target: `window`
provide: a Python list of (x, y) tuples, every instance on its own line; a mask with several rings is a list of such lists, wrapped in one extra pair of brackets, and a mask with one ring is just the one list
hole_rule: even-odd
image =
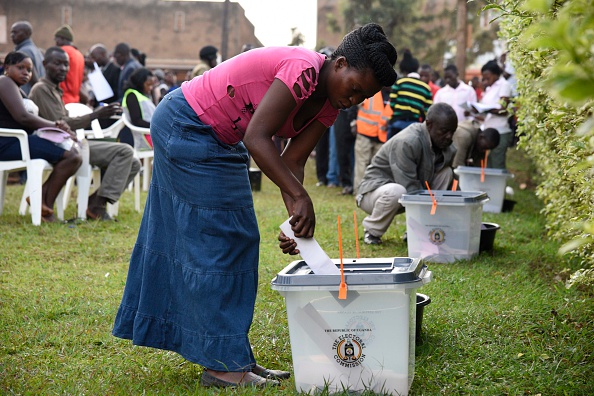
[(183, 11), (176, 11), (174, 15), (174, 27), (173, 27), (175, 32), (183, 32), (185, 29), (185, 12)]
[(7, 33), (10, 29), (7, 24), (7, 16), (5, 15), (0, 15), (0, 44), (6, 44), (7, 42)]
[(62, 13), (61, 17), (62, 21), (62, 24), (67, 24), (71, 26), (72, 26), (72, 7), (70, 6), (63, 6), (62, 9)]

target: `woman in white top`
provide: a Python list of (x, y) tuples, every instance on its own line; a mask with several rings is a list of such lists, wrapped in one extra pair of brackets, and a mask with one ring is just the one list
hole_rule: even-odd
[(482, 82), (485, 90), (480, 103), (493, 108), (475, 117), (482, 121), (481, 129), (494, 128), (500, 133), (500, 141), (498, 146), (490, 152), (487, 163), (487, 167), (491, 168), (506, 169), (506, 151), (513, 141), (513, 134), (508, 121), (509, 115), (506, 109), (511, 95), (511, 86), (502, 75), (502, 71), (496, 61), (493, 60), (486, 63), (481, 69), (482, 75)]

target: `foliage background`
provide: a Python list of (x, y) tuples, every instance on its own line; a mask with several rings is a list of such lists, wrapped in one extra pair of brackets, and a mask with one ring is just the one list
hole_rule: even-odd
[(501, 34), (508, 44), (511, 59), (516, 69), (519, 96), (517, 114), (519, 122), (520, 145), (532, 159), (540, 176), (537, 194), (544, 202), (543, 212), (546, 216), (548, 235), (562, 242), (577, 240), (568, 246), (575, 258), (582, 261), (584, 269), (577, 272), (570, 282), (594, 284), (592, 268), (594, 261), (594, 246), (591, 241), (594, 201), (594, 194), (592, 172), (587, 162), (594, 152), (591, 115), (594, 96), (594, 61), (592, 44), (594, 40), (594, 3), (588, 0), (555, 1), (547, 0), (508, 1), (494, 2), (487, 7), (499, 8), (502, 13), (500, 21)]
[[(456, 31), (456, 6), (447, 4), (442, 8), (435, 1), (402, 0), (339, 0), (339, 8), (344, 20), (330, 12), (323, 16), (326, 20), (326, 24), (331, 31), (344, 34), (350, 31), (355, 27), (370, 22), (379, 23), (384, 29), (391, 42), (395, 44), (399, 52), (406, 48), (411, 49), (415, 57), (419, 59), (421, 64), (427, 63), (437, 70), (443, 70), (444, 55), (451, 47), (455, 47)], [(471, 64), (478, 55), (492, 50), (493, 40), (497, 38), (498, 24), (493, 24), (486, 27), (480, 27), (479, 10), (488, 3), (483, 0), (479, 0), (468, 4), (467, 21), (471, 28), (471, 36), (469, 40), (473, 45), (467, 49), (467, 63)], [(318, 43), (321, 48), (325, 43)]]

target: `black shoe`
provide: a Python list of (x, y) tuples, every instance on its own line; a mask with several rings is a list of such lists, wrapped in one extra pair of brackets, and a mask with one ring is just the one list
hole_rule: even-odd
[(87, 209), (86, 214), (88, 219), (92, 220), (103, 221), (115, 221), (107, 212), (103, 210), (98, 213), (94, 213), (89, 209)]
[(406, 231), (403, 235), (402, 239), (404, 243), (405, 242), (406, 243), (408, 238), (407, 237), (407, 233)]
[(342, 191), (342, 195), (352, 195), (353, 193), (353, 187), (351, 186), (345, 186)]
[(382, 242), (381, 237), (378, 237), (373, 235), (366, 231), (365, 232), (364, 237), (364, 241), (366, 244), (373, 245), (377, 245), (382, 244)]

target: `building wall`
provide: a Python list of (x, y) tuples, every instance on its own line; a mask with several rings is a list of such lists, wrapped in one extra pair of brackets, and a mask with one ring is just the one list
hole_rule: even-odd
[[(193, 2), (150, 0), (0, 0), (0, 29), (2, 16), (6, 19), (6, 40), (0, 43), (0, 57), (15, 48), (8, 34), (13, 23), (20, 20), (28, 20), (33, 26), (33, 40), (37, 46), (43, 49), (55, 45), (52, 34), (63, 23), (70, 24), (74, 32), (74, 44), (85, 54), (93, 44), (101, 42), (109, 49), (113, 49), (117, 43), (126, 42), (131, 46), (147, 54), (147, 67), (173, 68), (177, 70), (190, 69), (198, 62), (200, 48), (206, 45), (213, 45), (221, 50), (224, 2)], [(229, 12), (228, 57), (238, 54), (243, 44), (248, 43), (261, 46), (260, 41), (254, 36), (254, 26), (245, 16), (244, 9), (237, 3), (229, 2)]]

